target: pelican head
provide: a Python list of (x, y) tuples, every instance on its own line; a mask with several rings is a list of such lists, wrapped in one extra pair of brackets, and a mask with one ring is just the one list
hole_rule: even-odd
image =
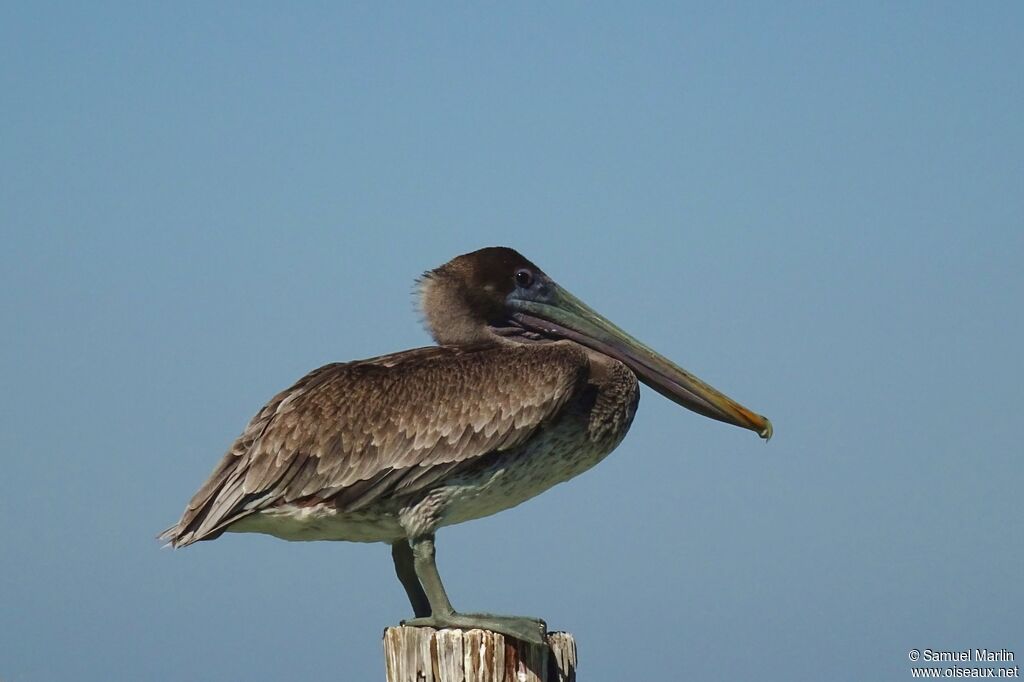
[(488, 343), (540, 343), (568, 339), (624, 363), (647, 385), (672, 401), (707, 417), (752, 430), (765, 440), (772, 436), (772, 425), (768, 419), (749, 410), (637, 340), (589, 307), (555, 282), (537, 266), (514, 250), (506, 247), (489, 247), (460, 256), (425, 274), (421, 280), (421, 304), (428, 328), (437, 342), (444, 345), (470, 345)]

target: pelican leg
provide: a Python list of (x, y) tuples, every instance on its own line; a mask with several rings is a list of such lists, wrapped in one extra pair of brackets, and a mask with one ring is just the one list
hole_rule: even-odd
[(542, 645), (545, 643), (546, 625), (543, 620), (516, 616), (503, 616), (488, 614), (464, 614), (456, 612), (452, 606), (441, 581), (436, 565), (435, 556), (434, 536), (433, 534), (411, 539), (414, 569), (430, 606), (430, 616), (403, 621), (403, 625), (442, 628), (467, 629), (482, 629), (498, 632), (520, 640)]
[(392, 544), (392, 557), (394, 562), (396, 573), (406, 592), (416, 617), (428, 617), (431, 613), (431, 608), (427, 596), (422, 587), (415, 571), (413, 553), (408, 540), (402, 539)]

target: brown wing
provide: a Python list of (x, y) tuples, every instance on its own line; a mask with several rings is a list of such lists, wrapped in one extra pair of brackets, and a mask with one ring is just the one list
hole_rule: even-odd
[(341, 509), (354, 510), (390, 496), (415, 494), (466, 463), (494, 451), (510, 448), (526, 440), (544, 421), (557, 414), (589, 374), (586, 352), (568, 342), (530, 346), (503, 346), (479, 348), (428, 347), (351, 363), (326, 365), (310, 373), (276, 396), (256, 415), (188, 505), (180, 521), (160, 535), (175, 547), (218, 536), (237, 519), (278, 504), (313, 498), (329, 499)]

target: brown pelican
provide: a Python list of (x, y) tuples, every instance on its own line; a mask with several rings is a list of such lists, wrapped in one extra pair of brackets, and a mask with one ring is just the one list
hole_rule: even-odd
[(173, 548), (213, 539), (227, 531), (264, 533), (288, 540), (340, 540), (390, 543), (397, 574), (416, 614), (406, 625), (490, 629), (527, 641), (542, 642), (546, 625), (539, 619), (458, 612), (452, 607), (435, 566), (435, 530), (509, 509), (595, 466), (619, 444), (631, 424), (639, 398), (638, 379), (669, 399), (699, 414), (755, 431), (766, 440), (773, 434), (769, 420), (748, 410), (628, 335), (562, 288), (530, 261), (508, 247), (490, 247), (457, 257), (420, 278), (420, 299), (427, 327), (438, 345), (318, 368), (270, 400), (250, 422), (185, 509), (178, 523), (160, 534)]

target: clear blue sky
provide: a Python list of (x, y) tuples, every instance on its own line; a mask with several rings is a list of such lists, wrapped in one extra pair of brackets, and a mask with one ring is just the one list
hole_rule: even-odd
[(63, 680), (381, 680), (380, 631), (409, 613), (384, 545), (300, 544), (238, 534), (176, 552), (160, 549), (154, 534), (172, 522), (250, 416), (273, 394), (315, 366), (428, 344), (409, 296), (415, 276), (457, 254), (493, 243), (516, 247), (592, 306), (673, 359), (775, 421), (773, 441), (693, 415), (646, 390), (632, 432), (614, 455), (587, 474), (505, 514), (441, 531), (438, 560), (457, 607), (540, 615), (579, 638), (583, 681), (658, 679), (907, 679), (909, 648), (1005, 647), (1024, 657), (1021, 428), (1024, 424), (1024, 4), (910, 2), (829, 4), (585, 5), (241, 4), (237, 6), (5, 3), (0, 8), (0, 451), (0, 678), (7, 682)]

